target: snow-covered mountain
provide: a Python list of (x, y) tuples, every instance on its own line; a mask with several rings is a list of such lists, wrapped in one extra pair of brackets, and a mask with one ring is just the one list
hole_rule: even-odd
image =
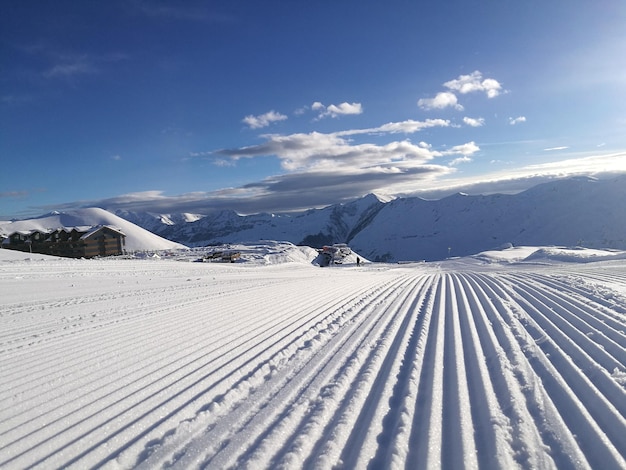
[[(371, 194), (350, 203), (333, 205), (322, 209), (313, 209), (297, 213), (285, 213), (273, 214), (263, 213), (244, 216), (230, 210), (221, 210), (207, 215), (193, 222), (169, 224), (163, 222), (163, 217), (155, 214), (135, 213), (124, 211), (115, 211), (118, 216), (128, 218), (137, 224), (167, 239), (174, 240), (189, 246), (201, 246), (213, 244), (249, 242), (266, 239), (289, 241), (296, 244), (320, 247), (326, 244), (342, 242), (349, 240), (372, 221), (377, 213), (390, 200)], [(174, 216), (169, 214), (167, 220), (175, 220)]]
[(161, 214), (146, 212), (137, 212), (119, 209), (112, 212), (116, 215), (154, 233), (158, 232), (164, 228), (164, 226), (179, 225), (197, 221), (205, 216), (201, 214), (183, 213)]
[(428, 201), (417, 198), (395, 200), (385, 206), (370, 225), (351, 240), (351, 245), (371, 259), (415, 259), (436, 260), (451, 256), (463, 256), (506, 245), (549, 245), (582, 246), (596, 248), (626, 248), (626, 176), (607, 180), (580, 178), (545, 183), (515, 195), (470, 196), (458, 194), (436, 201)]
[(191, 246), (255, 241), (263, 239), (280, 240), (316, 247), (332, 243), (346, 243), (368, 259), (384, 261), (413, 260), (437, 260), (452, 256), (463, 256), (507, 245), (558, 245), (626, 249), (626, 174), (610, 179), (578, 178), (548, 182), (514, 195), (499, 194), (471, 196), (460, 193), (438, 200), (415, 198), (384, 199), (372, 194), (352, 202), (291, 214), (259, 214), (244, 216), (231, 211), (218, 211), (190, 222), (187, 215), (162, 217), (157, 215), (119, 213), (165, 238)]
[(0, 222), (0, 234), (8, 235), (17, 231), (44, 230), (52, 230), (65, 227), (81, 227), (99, 225), (110, 225), (118, 228), (126, 235), (125, 248), (130, 251), (183, 249), (187, 247), (176, 242), (165, 239), (131, 222), (101, 208), (86, 208), (57, 212), (53, 212), (33, 219), (5, 222)]
[[(471, 196), (459, 193), (439, 200), (427, 200), (415, 197), (390, 200), (371, 194), (352, 202), (296, 213), (240, 215), (233, 211), (223, 210), (202, 216), (197, 214), (158, 214), (117, 211), (115, 215), (102, 209), (81, 209), (19, 222), (0, 222), (0, 230), (6, 233), (22, 229), (104, 224), (118, 226), (127, 234), (127, 249), (171, 249), (179, 246), (175, 242), (188, 246), (254, 242), (260, 240), (279, 240), (314, 247), (335, 243), (348, 243), (353, 250), (372, 261), (437, 260), (452, 256), (463, 256), (511, 245), (547, 246), (555, 245), (626, 249), (626, 174), (610, 179), (578, 178), (548, 182), (514, 195), (502, 194)], [(138, 225), (151, 232), (139, 231)]]

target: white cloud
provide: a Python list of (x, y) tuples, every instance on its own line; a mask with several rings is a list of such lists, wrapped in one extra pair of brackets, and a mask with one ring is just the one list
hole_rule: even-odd
[(515, 118), (509, 117), (509, 124), (511, 125), (515, 125), (521, 123), (526, 122), (526, 117), (522, 116), (520, 116)]
[(578, 158), (573, 158), (552, 162), (532, 165), (524, 167), (523, 170), (559, 176), (566, 176), (580, 174), (590, 175), (613, 172), (618, 173), (626, 172), (626, 153), (616, 153), (618, 154), (596, 155)]
[(456, 166), (460, 164), (472, 162), (473, 161), (470, 157), (464, 156), (456, 159), (455, 159), (449, 163), (449, 166)]
[(441, 119), (428, 119), (424, 121), (407, 120), (398, 122), (391, 122), (375, 128), (358, 129), (336, 132), (335, 135), (341, 136), (345, 136), (363, 134), (393, 134), (400, 133), (409, 134), (417, 132), (427, 128), (438, 127), (446, 127), (450, 126), (450, 121)]
[(482, 75), (480, 71), (476, 71), (468, 75), (461, 75), (456, 79), (448, 81), (443, 84), (449, 91), (440, 92), (433, 98), (426, 98), (418, 100), (418, 106), (425, 110), (440, 109), (451, 107), (458, 110), (464, 110), (463, 106), (459, 103), (456, 93), (465, 94), (475, 92), (484, 92), (488, 98), (494, 98), (503, 92), (501, 84), (496, 80), (492, 78), (483, 79)]
[[(504, 171), (477, 176), (454, 178), (455, 170), (451, 165), (472, 161), (466, 154), (447, 165), (398, 161), (391, 164), (366, 167), (329, 167), (272, 176), (261, 181), (234, 188), (226, 188), (214, 191), (189, 193), (173, 196), (165, 196), (162, 191), (149, 191), (134, 193), (98, 201), (81, 201), (60, 207), (56, 204), (55, 209), (89, 205), (114, 209), (119, 208), (160, 213), (180, 212), (207, 213), (218, 208), (231, 209), (241, 213), (278, 212), (313, 208), (355, 199), (369, 192), (383, 191), (389, 194), (416, 195), (428, 198), (440, 198), (460, 191), (472, 194), (509, 193), (522, 191), (542, 182), (576, 175), (613, 176), (626, 173), (626, 153), (617, 153), (564, 160), (517, 168), (508, 168)], [(422, 142), (416, 147), (429, 148), (428, 144)], [(455, 148), (470, 147), (466, 144)]]
[(319, 112), (318, 119), (329, 116), (335, 118), (339, 116), (348, 115), (358, 115), (363, 113), (362, 104), (357, 102), (352, 103), (344, 102), (338, 105), (331, 104), (327, 107), (320, 102), (315, 102), (311, 105), (311, 109)]
[(438, 109), (443, 109), (448, 107), (452, 107), (458, 110), (464, 110), (463, 106), (459, 104), (457, 98), (455, 94), (450, 92), (440, 92), (433, 98), (427, 98), (418, 100), (418, 106), (422, 108), (427, 110)]
[(449, 150), (442, 153), (446, 155), (460, 154), (466, 157), (472, 155), (480, 150), (479, 146), (475, 144), (476, 143), (472, 141), (465, 144), (454, 146)]
[(461, 75), (456, 79), (444, 83), (444, 86), (449, 89), (457, 92), (463, 94), (474, 92), (485, 92), (488, 98), (493, 98), (499, 95), (502, 91), (502, 86), (497, 80), (490, 78), (483, 79), (481, 71), (475, 71), (468, 75)]
[(280, 159), (283, 169), (290, 171), (297, 171), (330, 169), (334, 171), (362, 169), (377, 167), (389, 167), (395, 164), (404, 165), (422, 164), (442, 154), (423, 145), (416, 145), (407, 140), (391, 142), (384, 145), (379, 145), (370, 143), (356, 144), (342, 137), (339, 133), (331, 134), (314, 132), (306, 134), (276, 135), (264, 135), (267, 141), (263, 144), (235, 149), (218, 151), (217, 154), (235, 159), (273, 155)]
[(54, 64), (47, 68), (43, 73), (44, 77), (50, 79), (64, 79), (68, 80), (77, 77), (88, 75), (98, 74), (111, 64), (121, 62), (129, 59), (129, 55), (118, 53), (104, 54), (100, 55), (92, 54), (79, 54), (69, 53), (46, 47), (36, 49), (36, 52), (45, 56)]
[(157, 190), (149, 190), (147, 191), (143, 191), (123, 194), (115, 198), (109, 199), (109, 201), (116, 202), (121, 202), (144, 201), (151, 201), (163, 199), (166, 196), (163, 196), (163, 191)]
[(461, 191), (473, 194), (513, 193), (525, 190), (540, 183), (558, 178), (565, 178), (578, 176), (612, 177), (622, 174), (626, 174), (626, 152), (613, 154), (586, 156), (514, 168), (510, 166), (505, 170), (477, 176), (454, 179), (421, 181), (422, 187), (415, 191), (411, 194), (429, 198), (438, 198)]
[(467, 125), (471, 127), (480, 127), (484, 125), (485, 123), (485, 119), (483, 118), (477, 118), (463, 117), (463, 122)]
[(553, 151), (564, 150), (570, 148), (567, 146), (558, 146), (560, 147), (545, 148), (544, 151)]
[[(347, 130), (330, 133), (311, 132), (286, 135), (274, 134), (261, 135), (267, 141), (262, 144), (232, 149), (224, 149), (213, 152), (198, 152), (190, 153), (190, 157), (205, 157), (210, 153), (219, 165), (224, 166), (224, 159), (234, 162), (243, 158), (252, 158), (262, 156), (276, 156), (280, 161), (283, 169), (290, 172), (303, 171), (318, 171), (332, 169), (331, 171), (352, 171), (376, 168), (396, 168), (416, 168), (430, 160), (444, 154), (432, 149), (431, 145), (424, 142), (414, 144), (408, 140), (390, 142), (384, 145), (368, 143), (354, 144), (350, 137), (358, 135), (408, 134), (417, 132), (427, 128), (450, 126), (449, 121), (440, 119), (429, 119), (425, 121), (408, 120), (400, 122), (391, 122), (375, 128)], [(457, 149), (450, 150), (450, 154), (461, 153)]]
[(231, 160), (222, 158), (218, 159), (215, 159), (212, 161), (213, 165), (217, 166), (218, 167), (224, 167), (222, 168), (229, 167), (233, 167), (235, 166), (235, 162)]
[(68, 78), (79, 75), (93, 74), (98, 72), (97, 71), (96, 67), (91, 63), (83, 59), (78, 59), (78, 60), (55, 65), (43, 73), (45, 78)]
[(357, 115), (363, 112), (361, 103), (349, 103), (345, 102), (338, 105), (331, 105), (326, 108), (326, 113), (330, 113), (331, 117), (335, 117), (339, 115)]
[(294, 115), (299, 116), (303, 115), (304, 114), (308, 111), (309, 107), (308, 106), (305, 106), (298, 108), (294, 111)]
[(171, 21), (171, 20), (188, 21), (212, 23), (216, 22), (220, 23), (232, 21), (227, 16), (219, 14), (210, 10), (208, 6), (201, 6), (197, 7), (183, 4), (171, 6), (167, 5), (160, 5), (155, 2), (144, 2), (136, 1), (129, 4), (133, 6), (135, 12), (142, 14), (148, 17), (157, 18), (162, 18)]
[(264, 114), (256, 116), (250, 115), (246, 116), (242, 121), (243, 122), (253, 129), (261, 128), (269, 126), (271, 123), (279, 121), (286, 120), (287, 116), (272, 110)]
[(306, 174), (319, 173), (338, 175), (359, 175), (362, 179), (367, 174), (375, 173), (396, 174), (417, 173), (421, 174), (451, 171), (448, 166), (433, 164), (434, 159), (444, 156), (460, 156), (453, 164), (471, 161), (469, 157), (481, 149), (473, 141), (442, 151), (433, 149), (431, 145), (423, 141), (415, 144), (409, 140), (393, 141), (382, 145), (373, 143), (354, 143), (349, 137), (357, 134), (372, 133), (380, 133), (383, 128), (389, 133), (398, 132), (402, 129), (414, 132), (424, 125), (447, 125), (447, 121), (434, 120), (420, 125), (413, 121), (403, 123), (390, 123), (377, 128), (337, 132), (329, 134), (316, 132), (286, 135), (268, 134), (263, 136), (267, 141), (259, 145), (216, 151), (215, 155), (221, 158), (229, 158), (235, 161), (242, 158), (252, 158), (264, 156), (274, 156), (280, 160), (282, 169), (290, 173)]

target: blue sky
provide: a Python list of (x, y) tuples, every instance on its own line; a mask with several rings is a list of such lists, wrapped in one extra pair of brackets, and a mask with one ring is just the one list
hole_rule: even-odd
[(626, 4), (621, 0), (589, 2), (580, 0), (472, 1), (185, 1), (1, 1), (0, 12), (0, 217), (25, 217), (78, 206), (99, 206), (158, 212), (205, 212), (226, 207), (242, 213), (289, 211), (352, 200), (368, 193), (438, 197), (457, 191), (476, 193), (519, 191), (546, 179), (581, 174), (601, 175), (626, 171)]

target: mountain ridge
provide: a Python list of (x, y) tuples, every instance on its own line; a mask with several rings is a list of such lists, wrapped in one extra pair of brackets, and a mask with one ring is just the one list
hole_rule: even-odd
[[(626, 174), (600, 180), (591, 177), (556, 180), (538, 185), (516, 194), (469, 195), (457, 193), (441, 199), (429, 200), (417, 197), (386, 198), (371, 194), (349, 202), (293, 213), (265, 213), (241, 215), (232, 210), (218, 210), (206, 215), (184, 213), (176, 214), (158, 214), (117, 210), (115, 216), (170, 241), (190, 247), (271, 240), (287, 241), (297, 245), (306, 245), (317, 248), (334, 243), (348, 243), (354, 250), (371, 261), (440, 260), (452, 256), (465, 256), (505, 246), (546, 246), (553, 245), (598, 248), (626, 249)], [(71, 222), (82, 222), (79, 217)]]
[(452, 256), (464, 256), (508, 244), (521, 245), (582, 245), (595, 248), (626, 249), (626, 174), (600, 180), (592, 177), (579, 177), (542, 183), (517, 194), (470, 195), (457, 193), (441, 199), (431, 200), (415, 197), (389, 199), (370, 194), (350, 202), (294, 213), (241, 215), (229, 210), (221, 210), (189, 223), (169, 225), (154, 223), (149, 228), (164, 237), (192, 246), (253, 241), (261, 239), (285, 240), (296, 244), (320, 247), (325, 244), (346, 243), (369, 259), (381, 261), (416, 260), (437, 260)]

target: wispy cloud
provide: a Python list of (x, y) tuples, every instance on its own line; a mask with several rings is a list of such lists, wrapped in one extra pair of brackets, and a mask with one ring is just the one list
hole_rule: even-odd
[(66, 59), (62, 62), (54, 65), (44, 71), (43, 76), (47, 78), (71, 78), (75, 76), (92, 74), (97, 73), (98, 70), (93, 62), (85, 56), (70, 59)]
[(409, 120), (387, 123), (375, 128), (355, 129), (335, 132), (334, 135), (343, 136), (347, 136), (363, 134), (398, 134), (396, 133), (411, 134), (426, 129), (436, 127), (446, 127), (450, 126), (450, 121), (442, 119), (428, 119), (423, 121)]
[(236, 164), (233, 160), (224, 158), (218, 158), (212, 160), (212, 164), (218, 167), (234, 167)]
[(450, 162), (449, 165), (455, 167), (453, 166), (458, 166), (459, 164), (468, 163), (473, 161), (472, 158), (471, 158), (467, 156), (463, 156), (455, 159)]
[(32, 102), (34, 98), (30, 95), (24, 94), (9, 94), (0, 96), (0, 104), (14, 106), (20, 105)]
[(557, 160), (546, 163), (516, 167), (509, 166), (505, 171), (500, 171), (477, 176), (454, 178), (449, 178), (423, 182), (422, 187), (406, 194), (416, 195), (432, 198), (440, 198), (459, 191), (475, 194), (513, 193), (525, 190), (538, 184), (552, 180), (580, 176), (592, 176), (600, 178), (607, 178), (626, 173), (626, 153), (614, 153), (616, 154), (595, 155)]
[(43, 77), (49, 79), (65, 79), (69, 80), (77, 77), (97, 74), (101, 73), (108, 64), (124, 61), (130, 58), (125, 54), (119, 53), (112, 53), (99, 55), (91, 54), (79, 54), (43, 47), (33, 49), (36, 53), (43, 54), (50, 64), (42, 73)]
[(598, 155), (576, 158), (570, 158), (563, 160), (532, 165), (522, 168), (526, 170), (555, 175), (561, 175), (568, 174), (572, 175), (577, 174), (595, 175), (595, 174), (616, 172), (626, 172), (626, 153), (617, 153), (613, 154)]
[(30, 194), (28, 191), (22, 190), (20, 191), (0, 191), (0, 198), (22, 198), (26, 197)]
[(509, 117), (509, 124), (512, 125), (517, 125), (517, 124), (526, 122), (526, 117), (522, 116), (520, 116), (515, 118)]
[(246, 116), (242, 121), (252, 129), (257, 129), (266, 127), (275, 122), (282, 121), (288, 119), (287, 116), (273, 110), (268, 112), (257, 116), (251, 115)]
[(231, 17), (218, 12), (213, 8), (209, 8), (209, 4), (205, 5), (192, 5), (182, 2), (179, 4), (166, 4), (150, 1), (134, 0), (129, 3), (132, 12), (148, 17), (157, 19), (196, 22), (228, 22), (232, 21)]
[(545, 148), (544, 151), (555, 151), (564, 150), (570, 148), (567, 146), (561, 146), (557, 147)]

